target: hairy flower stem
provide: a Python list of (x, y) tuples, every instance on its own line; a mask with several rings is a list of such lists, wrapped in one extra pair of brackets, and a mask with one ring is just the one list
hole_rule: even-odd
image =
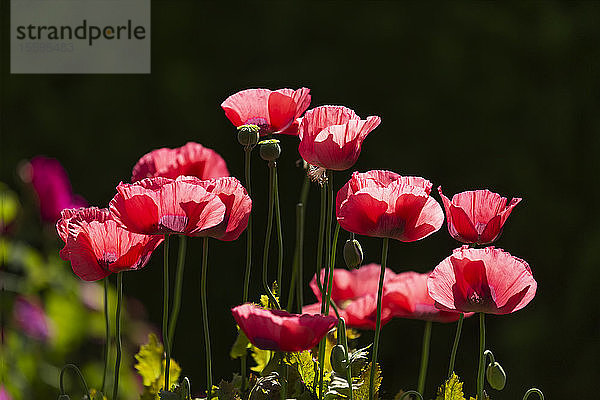
[(106, 336), (104, 354), (104, 365), (102, 383), (100, 392), (104, 393), (106, 381), (108, 370), (108, 362), (110, 347), (110, 323), (108, 301), (108, 294), (109, 280), (108, 276), (104, 278), (104, 305), (105, 327), (105, 332)]
[(292, 267), (292, 275), (290, 289), (288, 293), (288, 297), (286, 309), (288, 312), (292, 312), (292, 310), (295, 294), (298, 298), (299, 309), (298, 313), (301, 313), (302, 303), (302, 273), (301, 269), (302, 251), (303, 234), (304, 224), (304, 209), (302, 203), (296, 203), (296, 244)]
[(268, 262), (270, 238), (272, 232), (273, 220), (274, 193), (276, 185), (275, 174), (276, 163), (272, 160), (269, 164), (269, 191), (268, 212), (267, 223), (263, 253), (263, 288), (267, 294), (271, 306), (277, 309), (281, 309), (277, 301), (268, 284), (267, 271), (268, 273)]
[(119, 375), (121, 359), (121, 307), (123, 292), (123, 273), (117, 273), (117, 301), (115, 321), (116, 339), (116, 356), (114, 376), (113, 396), (111, 397), (115, 400), (117, 399), (118, 391), (119, 379)]
[(457, 325), (454, 341), (450, 358), (450, 362), (448, 372), (448, 378), (450, 378), (454, 370), (455, 360), (460, 339), (462, 328), (464, 318), (464, 314), (460, 313), (459, 319)]
[(381, 320), (382, 298), (384, 278), (387, 260), (389, 240), (387, 237), (383, 239), (382, 253), (381, 268), (379, 282), (377, 302), (377, 311), (376, 324), (372, 356), (372, 362), (370, 371), (369, 390), (369, 400), (374, 400), (374, 383), (376, 366), (380, 332), (381, 328)]
[(61, 395), (66, 395), (64, 388), (64, 374), (67, 369), (72, 369), (78, 376), (86, 394), (88, 399), (91, 399), (89, 389), (84, 377), (80, 369), (74, 364), (66, 364), (61, 370), (59, 378), (59, 387)]
[(279, 297), (283, 299), (283, 278), (282, 280), (284, 254), (283, 239), (281, 221), (281, 216), (279, 196), (278, 185), (278, 177), (277, 170), (278, 169), (274, 168), (275, 178), (274, 197), (275, 215), (277, 235), (278, 245), (278, 260), (277, 279), (279, 291)]
[(477, 378), (477, 400), (483, 399), (484, 383), (484, 371), (485, 357), (484, 353), (485, 347), (485, 313), (481, 312), (479, 315), (480, 341), (479, 352), (479, 362)]
[[(244, 280), (242, 304), (248, 302), (248, 297), (252, 260), (252, 213), (249, 213), (248, 223), (246, 231), (246, 264)], [(251, 190), (251, 170), (250, 166), (251, 162), (251, 158), (252, 146), (244, 146), (245, 158), (245, 179), (246, 189), (249, 196), (252, 197)], [(242, 378), (241, 389), (243, 393), (246, 389), (247, 357), (245, 353), (241, 358), (241, 376)]]
[(162, 329), (163, 343), (165, 350), (165, 375), (164, 390), (169, 391), (169, 380), (170, 358), (170, 350), (168, 334), (169, 296), (169, 235), (165, 233), (163, 252), (164, 256), (163, 260), (164, 264), (163, 269), (163, 308)]
[(419, 393), (424, 394), (424, 390), (425, 386), (430, 347), (431, 338), (432, 322), (427, 320), (425, 324), (425, 329), (423, 338), (422, 349), (420, 370), (417, 389)]
[(209, 238), (204, 236), (203, 241), (202, 270), (201, 275), (201, 297), (204, 334), (205, 348), (206, 364), (207, 386), (207, 398), (210, 399), (212, 388), (212, 377), (211, 354), (210, 337), (207, 306), (207, 300), (206, 285), (207, 279), (208, 257), (208, 244)]
[(316, 278), (316, 282), (319, 289), (323, 298), (325, 294), (323, 290), (323, 286), (321, 282), (321, 271), (323, 259), (323, 247), (325, 231), (325, 223), (327, 207), (327, 187), (323, 184), (320, 191), (321, 194), (320, 199), (320, 213), (319, 228), (317, 246)]
[(181, 304), (182, 288), (183, 284), (184, 268), (186, 253), (187, 236), (183, 235), (179, 235), (180, 240), (176, 275), (175, 290), (173, 302), (173, 307), (171, 314), (168, 331), (169, 346), (172, 351), (176, 326)]

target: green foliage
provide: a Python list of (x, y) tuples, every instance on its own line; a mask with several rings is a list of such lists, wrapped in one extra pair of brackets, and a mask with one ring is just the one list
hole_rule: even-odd
[(301, 380), (308, 389), (312, 392), (318, 369), (317, 367), (318, 363), (314, 360), (310, 351), (302, 351), (304, 352), (292, 353), (287, 353), (284, 362), (296, 368)]
[[(140, 400), (149, 400), (168, 399), (169, 394), (165, 393), (159, 395), (164, 384), (164, 373), (165, 361), (163, 358), (163, 346), (154, 334), (148, 334), (148, 343), (140, 347), (140, 351), (134, 356), (137, 361), (135, 367), (142, 378), (144, 387)], [(169, 388), (177, 384), (181, 370), (180, 366), (172, 359), (170, 361)]]
[(257, 365), (251, 368), (251, 370), (260, 373), (265, 369), (269, 362), (272, 358), (273, 352), (268, 350), (263, 350), (258, 348), (254, 346), (251, 346), (251, 353), (253, 358)]
[[(455, 373), (452, 373), (451, 377), (446, 380), (438, 389), (437, 396), (434, 400), (467, 400), (464, 395), (463, 390), (463, 383)], [(488, 396), (484, 394), (484, 400), (489, 400)], [(477, 400), (472, 397), (469, 397), (469, 400)]]
[[(358, 380), (356, 390), (355, 388), (353, 392), (353, 396), (355, 400), (365, 400), (369, 399), (370, 376), (372, 365), (370, 362), (361, 372)], [(381, 369), (378, 364), (375, 364), (374, 387), (374, 393), (377, 394), (382, 381)]]
[(247, 354), (247, 349), (250, 349), (252, 346), (248, 339), (242, 330), (240, 330), (238, 326), (238, 335), (230, 351), (230, 356), (233, 360), (241, 357)]
[(0, 181), (0, 233), (9, 225), (14, 221), (18, 214), (20, 209), (20, 204), (17, 195), (13, 191), (9, 189), (7, 185)]

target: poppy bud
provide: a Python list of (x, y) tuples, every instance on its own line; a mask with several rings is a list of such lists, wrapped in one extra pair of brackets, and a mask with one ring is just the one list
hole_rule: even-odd
[(331, 366), (336, 373), (341, 375), (346, 373), (346, 370), (348, 363), (346, 351), (343, 345), (338, 344), (332, 348), (330, 359)]
[(238, 133), (237, 138), (239, 143), (244, 146), (253, 146), (258, 143), (259, 135), (259, 130), (260, 128), (256, 125), (243, 125), (238, 127)]
[(276, 139), (267, 139), (269, 140), (264, 140), (260, 142), (260, 148), (259, 153), (262, 159), (266, 161), (273, 161), (278, 159), (281, 153), (280, 141)]
[(350, 269), (356, 268), (362, 265), (363, 259), (363, 252), (360, 243), (355, 238), (351, 240), (347, 240), (344, 246), (343, 254), (346, 265)]
[(506, 373), (498, 362), (494, 362), (487, 365), (486, 376), (488, 382), (493, 389), (497, 390), (501, 390), (505, 387), (506, 381)]

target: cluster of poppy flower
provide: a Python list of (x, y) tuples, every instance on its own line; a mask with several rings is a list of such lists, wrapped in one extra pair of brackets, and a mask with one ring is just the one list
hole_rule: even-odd
[[(524, 307), (535, 295), (536, 283), (526, 262), (494, 247), (479, 248), (469, 247), (490, 244), (499, 237), (504, 223), (520, 199), (513, 199), (507, 206), (507, 199), (485, 189), (456, 194), (450, 201), (438, 187), (446, 213), (448, 229), (452, 236), (467, 245), (457, 249), (429, 273), (405, 272), (397, 274), (386, 268), (388, 238), (410, 243), (424, 238), (440, 229), (444, 220), (443, 208), (431, 195), (432, 183), (423, 178), (402, 176), (390, 171), (373, 170), (364, 173), (354, 172), (351, 178), (338, 192), (334, 203), (332, 193), (329, 208), (334, 210), (339, 227), (354, 234), (384, 238), (382, 265), (369, 264), (352, 271), (332, 268), (335, 260), (329, 247), (326, 255), (332, 260), (309, 283), (319, 303), (304, 306), (302, 315), (275, 309), (267, 309), (248, 303), (233, 308), (232, 313), (237, 323), (253, 345), (261, 349), (294, 352), (312, 349), (337, 322), (334, 312), (345, 319), (347, 326), (375, 330), (374, 363), (380, 327), (395, 317), (419, 319), (438, 322), (453, 322), (475, 313), (507, 314)], [(71, 262), (74, 272), (84, 280), (99, 280), (112, 273), (142, 268), (159, 244), (171, 234), (199, 237), (210, 237), (225, 241), (236, 240), (246, 228), (251, 213), (252, 201), (246, 190), (236, 178), (230, 177), (224, 160), (215, 152), (196, 143), (189, 143), (181, 148), (155, 150), (142, 157), (133, 169), (131, 183), (120, 183), (108, 209), (84, 208), (63, 210), (57, 225), (57, 231), (66, 244), (59, 254)], [(360, 153), (363, 141), (382, 121), (377, 115), (362, 119), (351, 109), (341, 106), (322, 106), (306, 111), (310, 103), (309, 89), (250, 89), (236, 93), (223, 102), (222, 107), (228, 119), (239, 129), (252, 124), (262, 136), (277, 134), (297, 135), (300, 140), (298, 151), (306, 163), (322, 172), (321, 176), (333, 177), (331, 171), (342, 171), (353, 167)], [(320, 181), (333, 193), (332, 183), (325, 179)], [(329, 310), (329, 299), (336, 307)]]

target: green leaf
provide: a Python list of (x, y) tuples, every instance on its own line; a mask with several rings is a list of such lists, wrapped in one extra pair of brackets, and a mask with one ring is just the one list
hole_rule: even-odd
[[(353, 395), (355, 400), (365, 400), (369, 399), (370, 380), (370, 376), (372, 365), (372, 361), (362, 370), (359, 377), (358, 388), (354, 390)], [(375, 364), (374, 387), (374, 393), (377, 394), (377, 393), (382, 381), (381, 370), (378, 364)]]
[(257, 365), (251, 368), (251, 370), (260, 373), (262, 372), (272, 358), (272, 352), (268, 350), (263, 350), (258, 348), (254, 346), (251, 346), (251, 350), (252, 356)]
[(463, 389), (463, 384), (455, 373), (452, 373), (451, 377), (443, 384), (439, 387), (436, 399), (434, 400), (466, 400), (464, 396)]
[(247, 354), (247, 349), (251, 348), (252, 346), (243, 331), (238, 328), (238, 335), (232, 347), (230, 353), (230, 358), (235, 359), (242, 357)]
[(314, 384), (317, 369), (316, 366), (317, 362), (313, 360), (312, 355), (310, 351), (302, 351), (304, 352), (291, 353), (287, 353), (284, 362), (290, 365), (295, 366), (299, 374), (302, 381), (307, 388), (312, 391)]
[(222, 379), (219, 384), (219, 388), (217, 390), (217, 396), (219, 400), (241, 400), (239, 392), (233, 383), (227, 382)]
[[(164, 371), (166, 362), (163, 358), (163, 345), (160, 343), (155, 334), (148, 334), (148, 343), (140, 347), (140, 351), (135, 356), (137, 361), (135, 368), (142, 377), (144, 387), (144, 391), (141, 396), (140, 400), (158, 400), (160, 391), (163, 387), (165, 378)], [(180, 366), (172, 359), (170, 360), (169, 383), (169, 388), (177, 384), (181, 370)]]
[(0, 233), (12, 222), (13, 222), (16, 217), (20, 209), (20, 204), (17, 195), (13, 191), (9, 189), (7, 185), (0, 181)]

